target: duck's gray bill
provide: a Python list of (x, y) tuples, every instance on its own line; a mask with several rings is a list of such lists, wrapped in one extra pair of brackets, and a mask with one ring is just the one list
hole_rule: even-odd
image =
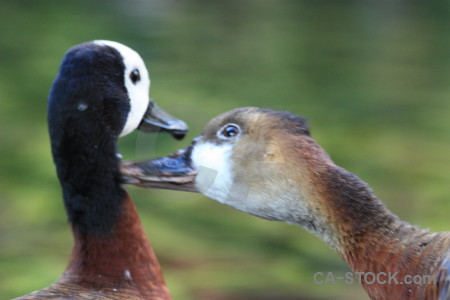
[(185, 136), (188, 131), (188, 127), (185, 122), (174, 117), (169, 114), (160, 108), (150, 98), (150, 102), (146, 112), (138, 128), (140, 130), (146, 132), (156, 132), (163, 131), (167, 132), (171, 134), (177, 139), (181, 139)]
[(125, 183), (148, 188), (156, 188), (194, 192), (198, 192), (194, 184), (195, 177), (197, 173), (195, 169), (191, 165), (190, 155), (192, 150), (192, 145), (168, 156), (140, 162), (125, 162), (121, 164), (120, 169), (124, 182)]

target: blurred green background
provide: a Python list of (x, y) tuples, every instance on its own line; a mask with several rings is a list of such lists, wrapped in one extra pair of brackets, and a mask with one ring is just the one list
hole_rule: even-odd
[[(7, 299), (44, 287), (57, 279), (64, 269), (70, 253), (72, 239), (61, 199), (61, 193), (51, 158), (46, 125), (46, 98), (62, 57), (68, 48), (81, 42), (96, 39), (116, 40), (134, 48), (143, 56), (152, 77), (151, 95), (160, 106), (189, 123), (192, 130), (184, 141), (178, 142), (165, 135), (133, 134), (122, 139), (119, 146), (125, 159), (147, 158), (166, 154), (186, 145), (198, 134), (209, 119), (232, 108), (243, 106), (258, 106), (294, 112), (310, 119), (313, 135), (337, 163), (370, 183), (380, 198), (401, 218), (435, 231), (449, 230), (450, 154), (450, 6), (448, 1), (293, 1), (282, 0), (178, 1), (172, 0), (132, 1), (9, 1), (0, 1), (0, 299)], [(197, 194), (129, 188), (141, 215), (144, 226), (163, 267), (166, 280), (176, 300), (207, 300), (368, 299), (361, 287), (342, 283), (319, 285), (313, 283), (314, 272), (342, 274), (348, 270), (342, 260), (318, 238), (295, 226), (262, 220), (220, 205)]]

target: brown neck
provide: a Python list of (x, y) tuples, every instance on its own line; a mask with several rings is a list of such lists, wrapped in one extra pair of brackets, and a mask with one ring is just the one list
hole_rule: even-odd
[(70, 261), (66, 271), (60, 281), (75, 283), (85, 287), (91, 287), (97, 290), (110, 290), (114, 291), (127, 290), (144, 299), (171, 299), (170, 295), (164, 281), (158, 261), (145, 235), (135, 206), (127, 194), (122, 203), (120, 216), (112, 229), (112, 233), (108, 236), (81, 233), (73, 228), (75, 241)]
[(320, 180), (321, 184), (320, 202), (335, 235), (334, 240), (338, 242), (334, 247), (349, 265), (353, 272), (370, 272), (379, 277), (374, 282), (371, 273), (360, 281), (372, 299), (423, 299), (426, 285), (414, 283), (397, 285), (393, 279), (389, 282), (389, 275), (394, 276), (399, 283), (404, 281), (406, 275), (430, 275), (438, 262), (450, 244), (450, 233), (430, 233), (402, 221), (387, 209), (379, 199), (375, 196), (367, 185), (354, 175), (336, 166), (328, 165), (326, 169), (326, 174), (318, 174), (316, 180)]

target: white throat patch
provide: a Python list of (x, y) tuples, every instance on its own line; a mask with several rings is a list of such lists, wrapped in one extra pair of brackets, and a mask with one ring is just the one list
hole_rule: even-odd
[(230, 190), (233, 185), (232, 163), (231, 156), (233, 149), (233, 144), (226, 144), (218, 145), (208, 142), (195, 145), (191, 156), (193, 164), (198, 169), (198, 174), (195, 180), (195, 184), (199, 191), (206, 196), (222, 203), (225, 203), (229, 196)]
[[(311, 232), (319, 236), (334, 249), (338, 249), (339, 241), (333, 227), (314, 209), (314, 205), (309, 203), (306, 195), (287, 176), (284, 172), (276, 172), (282, 170), (288, 162), (274, 163), (263, 163), (259, 166), (266, 169), (256, 170), (238, 170), (245, 167), (238, 164), (234, 166), (232, 158), (234, 144), (226, 143), (218, 145), (211, 142), (198, 142), (194, 146), (191, 156), (192, 162), (198, 173), (195, 179), (195, 185), (199, 192), (212, 199), (234, 208), (265, 219), (282, 221), (302, 226)], [(244, 171), (246, 176), (261, 176), (259, 181), (242, 179), (238, 181), (239, 171)], [(250, 160), (255, 158), (246, 157)]]
[[(109, 46), (114, 48), (121, 54), (125, 66), (124, 75), (124, 81), (130, 101), (130, 110), (125, 124), (120, 136), (123, 136), (135, 130), (139, 125), (147, 109), (150, 100), (149, 96), (150, 80), (148, 72), (144, 62), (138, 53), (125, 45), (112, 41), (98, 40), (93, 43)], [(140, 74), (140, 80), (134, 84), (131, 80), (129, 75), (136, 68)]]

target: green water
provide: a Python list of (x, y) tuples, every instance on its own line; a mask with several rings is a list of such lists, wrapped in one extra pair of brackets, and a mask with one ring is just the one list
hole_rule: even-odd
[[(46, 97), (62, 57), (68, 48), (80, 42), (95, 39), (117, 40), (137, 50), (147, 63), (152, 79), (151, 95), (159, 105), (189, 123), (191, 131), (185, 141), (177, 142), (164, 135), (152, 136), (135, 133), (121, 140), (120, 147), (126, 159), (145, 158), (166, 154), (186, 145), (197, 135), (208, 120), (219, 113), (239, 106), (260, 106), (291, 111), (309, 118), (313, 135), (337, 163), (368, 181), (390, 209), (404, 219), (432, 230), (448, 230), (450, 226), (448, 219), (450, 186), (450, 37), (450, 6), (448, 1), (296, 1), (276, 0), (212, 1), (5, 1), (0, 2), (0, 299), (8, 299), (43, 287), (55, 281), (63, 270), (70, 253), (71, 239), (51, 158), (46, 127)], [(316, 285), (313, 281), (313, 273), (333, 271), (341, 275), (348, 270), (338, 256), (316, 237), (297, 227), (257, 219), (194, 194), (167, 191), (145, 190), (129, 187), (130, 192), (137, 205), (148, 235), (162, 264), (167, 282), (175, 299), (241, 300), (248, 299), (367, 299), (360, 286), (343, 284)]]

